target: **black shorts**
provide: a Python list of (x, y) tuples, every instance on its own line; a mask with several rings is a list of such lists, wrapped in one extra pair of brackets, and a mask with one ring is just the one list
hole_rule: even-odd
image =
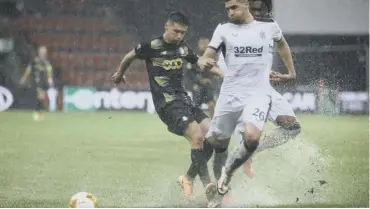
[(157, 112), (160, 118), (167, 126), (169, 131), (175, 134), (180, 136), (184, 136), (184, 134), (188, 126), (191, 122), (195, 121), (200, 124), (204, 119), (209, 118), (201, 109), (190, 102), (178, 100), (176, 100), (169, 104), (168, 104), (163, 108)]
[(214, 101), (214, 93), (212, 88), (210, 87), (202, 87), (198, 90), (200, 91), (194, 91), (193, 94), (194, 102), (197, 106), (201, 106), (203, 103), (207, 103), (211, 101)]

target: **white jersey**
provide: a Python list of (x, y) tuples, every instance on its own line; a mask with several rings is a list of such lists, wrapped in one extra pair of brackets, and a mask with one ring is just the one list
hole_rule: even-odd
[(243, 100), (244, 95), (246, 94), (270, 91), (271, 88), (269, 78), (269, 73), (272, 67), (273, 53), (273, 47), (274, 41), (279, 41), (282, 37), (282, 32), (277, 23), (271, 19), (264, 20), (255, 20), (251, 23), (238, 25), (231, 23), (227, 23), (218, 25), (209, 44), (209, 47), (222, 52), (219, 57), (218, 63), (220, 67), (224, 72), (225, 76), (222, 85), (220, 94), (231, 95)]

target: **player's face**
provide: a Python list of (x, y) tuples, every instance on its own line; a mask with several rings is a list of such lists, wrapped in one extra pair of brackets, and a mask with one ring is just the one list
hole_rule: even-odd
[(203, 52), (207, 49), (209, 42), (209, 40), (207, 39), (200, 39), (198, 42), (198, 47), (201, 52)]
[(248, 9), (249, 4), (248, 1), (232, 0), (229, 1), (225, 3), (225, 7), (228, 13), (228, 15), (231, 20), (236, 22), (243, 21), (249, 8)]
[(171, 43), (177, 43), (182, 41), (183, 40), (188, 28), (188, 26), (187, 26), (173, 22), (168, 22), (165, 27), (165, 30), (166, 36)]
[(47, 48), (43, 46), (39, 48), (39, 57), (42, 58), (46, 58), (47, 56)]

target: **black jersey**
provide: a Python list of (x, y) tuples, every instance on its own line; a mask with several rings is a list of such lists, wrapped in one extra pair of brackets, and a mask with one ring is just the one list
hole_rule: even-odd
[(198, 57), (190, 47), (184, 41), (176, 44), (172, 44), (165, 42), (162, 36), (149, 41), (141, 43), (135, 47), (135, 51), (137, 58), (145, 60), (148, 73), (150, 86), (153, 97), (153, 101), (157, 111), (159, 110), (168, 104), (176, 100), (189, 100), (188, 96), (183, 84), (183, 65), (185, 60), (193, 64), (197, 62)]
[(52, 66), (48, 60), (38, 59), (40, 58), (35, 58), (30, 64), (30, 68), (32, 77), (33, 77), (37, 87), (42, 87), (46, 88), (47, 85), (48, 87), (48, 75), (51, 75), (52, 73)]

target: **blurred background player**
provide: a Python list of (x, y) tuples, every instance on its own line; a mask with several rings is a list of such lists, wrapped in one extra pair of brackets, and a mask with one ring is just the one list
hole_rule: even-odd
[[(219, 84), (219, 80), (223, 77), (223, 73), (217, 76), (215, 73), (207, 71), (201, 71), (197, 65), (189, 63), (186, 65), (188, 71), (186, 71), (190, 89), (193, 94), (193, 100), (197, 106), (201, 107), (203, 104), (207, 104), (209, 109), (209, 114), (210, 118), (213, 118), (214, 109), (216, 101), (217, 93), (217, 89)], [(205, 51), (208, 46), (209, 39), (205, 38), (201, 38), (198, 42), (198, 55), (202, 55)]]
[(31, 84), (36, 86), (37, 95), (35, 111), (33, 116), (34, 120), (38, 121), (43, 119), (41, 112), (42, 106), (46, 110), (48, 110), (47, 90), (54, 85), (53, 78), (53, 70), (52, 66), (47, 57), (47, 47), (42, 45), (38, 49), (38, 54), (31, 62), (27, 67), (25, 72), (23, 76), (20, 81), (21, 87), (24, 87), (25, 83), (30, 75), (35, 83)]

